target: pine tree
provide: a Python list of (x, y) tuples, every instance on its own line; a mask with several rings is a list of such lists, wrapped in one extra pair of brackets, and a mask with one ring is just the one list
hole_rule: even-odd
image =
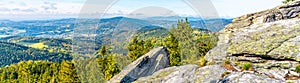
[(179, 46), (178, 40), (176, 39), (172, 33), (169, 33), (169, 35), (166, 40), (166, 47), (167, 47), (170, 54), (170, 65), (173, 66), (179, 66), (181, 63), (181, 58)]
[(106, 47), (104, 46), (103, 45), (99, 51), (99, 55), (100, 57), (104, 57), (107, 53)]
[(144, 47), (145, 49), (144, 43), (146, 43), (142, 40), (138, 40), (137, 37), (134, 37), (131, 41), (128, 47), (127, 46), (128, 50), (128, 55), (131, 59), (132, 63), (134, 61), (144, 54), (145, 54)]
[(106, 66), (105, 64), (105, 69), (104, 73), (106, 80), (107, 80), (111, 79), (114, 75), (118, 74), (120, 71), (119, 67), (117, 65), (117, 63), (116, 63), (113, 55), (109, 55), (111, 56), (108, 56), (106, 60), (107, 62)]
[(98, 59), (98, 63), (100, 68), (102, 72), (105, 77), (106, 80), (108, 80), (118, 73), (120, 72), (120, 71), (119, 67), (118, 67), (116, 62), (114, 56), (110, 54), (108, 54), (108, 52), (105, 46), (101, 46), (103, 47), (99, 50), (99, 53), (98, 53), (100, 57)]
[(105, 46), (102, 46), (100, 50), (98, 52), (98, 57), (99, 55), (98, 62), (99, 66), (102, 72), (103, 70), (104, 72), (105, 64), (108, 62), (105, 61), (106, 57), (107, 51)]
[(154, 46), (150, 39), (148, 39), (145, 43), (144, 50), (143, 54), (144, 52), (144, 54), (150, 51)]
[(80, 82), (79, 78), (77, 74), (76, 69), (73, 63), (69, 61), (62, 61), (61, 66), (61, 68), (59, 72), (59, 77), (58, 77), (60, 82), (70, 82), (72, 83), (77, 82), (75, 83)]
[(187, 18), (184, 20), (178, 20), (177, 26), (172, 26), (172, 29), (171, 27), (170, 31), (178, 41), (179, 42), (180, 52), (179, 52), (181, 56), (181, 60), (183, 60), (185, 64), (186, 63), (189, 63), (199, 59), (199, 53), (197, 49), (197, 44), (194, 39), (193, 30), (193, 29), (190, 25), (190, 23)]

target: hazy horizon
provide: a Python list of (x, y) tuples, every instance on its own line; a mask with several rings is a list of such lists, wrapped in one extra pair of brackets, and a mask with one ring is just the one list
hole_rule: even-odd
[[(143, 0), (138, 1), (122, 0), (116, 0), (111, 6), (110, 4), (108, 9), (104, 12), (94, 11), (85, 11), (84, 6), (92, 6), (89, 8), (101, 7), (102, 5), (106, 5), (109, 3), (101, 3), (101, 0), (99, 2), (92, 0), (66, 0), (62, 1), (56, 0), (47, 1), (43, 0), (21, 0), (23, 1), (15, 0), (7, 1), (1, 0), (0, 5), (0, 19), (3, 20), (23, 21), (28, 20), (47, 20), (56, 19), (73, 18), (77, 18), (83, 15), (87, 16), (91, 16), (91, 18), (99, 18), (100, 13), (104, 15), (100, 17), (108, 18), (121, 16), (128, 17), (138, 18), (142, 17), (165, 16), (172, 16), (191, 17), (214, 18), (234, 18), (240, 16), (244, 14), (257, 12), (263, 10), (272, 8), (278, 5), (282, 4), (282, 0), (262, 0), (264, 1), (258, 0), (245, 1), (237, 0), (205, 0), (211, 2), (215, 10), (216, 15), (213, 17), (208, 14), (199, 16), (199, 13), (195, 13), (195, 8), (191, 7), (190, 3), (186, 3), (187, 0), (175, 0), (171, 2), (166, 0), (160, 1), (155, 0), (151, 1)], [(202, 10), (206, 8), (198, 8)]]
[[(161, 17), (165, 18), (174, 17), (175, 19), (175, 16), (156, 16), (141, 18), (130, 17), (124, 16), (111, 16), (113, 17), (109, 17), (93, 18), (80, 18), (72, 17), (66, 18), (68, 17), (63, 18), (65, 17), (60, 18), (56, 18), (40, 19), (22, 19), (18, 20), (10, 19), (0, 19), (0, 21), (12, 21), (16, 22), (27, 21), (41, 21), (54, 20), (69, 19), (107, 19), (121, 17), (129, 18), (140, 19), (148, 19), (152, 18)], [(227, 17), (229, 18), (224, 17), (216, 18), (210, 18), (194, 17), (190, 17), (178, 16), (178, 18), (189, 18), (189, 20), (200, 19), (198, 20), (202, 19), (200, 20), (213, 19), (234, 19), (232, 18), (231, 18)]]

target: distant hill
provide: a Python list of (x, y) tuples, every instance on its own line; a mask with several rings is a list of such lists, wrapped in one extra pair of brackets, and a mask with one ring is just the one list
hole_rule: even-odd
[(139, 30), (137, 31), (136, 35), (140, 37), (147, 37), (145, 38), (150, 37), (162, 37), (167, 36), (169, 31), (165, 28), (158, 26), (147, 26), (143, 27)]
[[(221, 30), (228, 24), (232, 22), (232, 19), (218, 18), (206, 18), (208, 19), (197, 17), (188, 17), (189, 20), (192, 27), (194, 28), (198, 28), (205, 29), (215, 32), (217, 32)], [(169, 28), (173, 25), (176, 24), (179, 19), (184, 19), (187, 17), (172, 16), (164, 17), (158, 16), (160, 17), (154, 17), (144, 18), (144, 20), (147, 20), (153, 24), (153, 25), (165, 27), (165, 28)]]
[[(78, 23), (83, 26), (88, 26), (91, 24), (99, 25), (98, 30), (95, 32), (100, 35), (103, 35), (98, 33), (109, 34), (113, 31), (115, 31), (118, 29), (122, 32), (135, 31), (146, 26), (158, 26), (166, 28), (170, 28), (172, 24), (173, 25), (176, 24), (179, 19), (183, 19), (186, 17), (181, 17), (171, 16), (169, 17), (153, 17), (141, 19), (124, 17), (102, 18), (104, 19), (81, 19), (71, 18), (52, 20), (40, 20), (20, 21), (16, 22), (8, 20), (0, 20), (0, 33), (0, 38), (8, 37), (13, 36), (30, 36), (48, 38), (65, 38), (70, 39), (73, 31), (77, 27), (77, 23)], [(192, 27), (195, 28), (199, 28), (206, 29), (212, 31), (218, 31), (224, 28), (224, 26), (231, 22), (232, 19), (225, 19), (221, 18), (211, 19), (205, 19), (193, 17), (189, 17), (190, 22)], [(105, 29), (107, 32), (102, 33)], [(113, 33), (119, 33), (117, 32), (119, 31), (115, 32)]]

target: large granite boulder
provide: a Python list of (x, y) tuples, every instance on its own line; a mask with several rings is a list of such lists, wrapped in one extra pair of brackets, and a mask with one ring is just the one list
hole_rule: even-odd
[(132, 83), (215, 83), (220, 81), (221, 78), (222, 80), (222, 75), (226, 70), (226, 69), (219, 65), (212, 65), (199, 68), (197, 65), (183, 65), (185, 66), (172, 67), (164, 69), (154, 73), (153, 75), (145, 77), (140, 78), (134, 82)]
[(284, 81), (271, 78), (268, 77), (264, 75), (260, 75), (252, 73), (244, 72), (234, 72), (230, 74), (225, 77), (224, 76), (224, 80), (223, 78), (219, 83), (284, 83)]
[[(267, 75), (263, 74), (261, 74), (251, 71), (233, 71), (228, 69), (223, 66), (217, 65), (210, 65), (202, 67), (199, 68), (197, 65), (185, 65), (176, 67), (171, 67), (164, 69), (160, 70), (156, 72), (152, 75), (150, 76), (142, 77), (132, 83), (283, 83), (287, 81), (275, 78), (271, 78)], [(282, 72), (273, 72), (270, 74), (285, 74), (288, 72), (284, 71), (280, 71)]]
[(169, 59), (169, 55), (166, 47), (160, 47), (152, 50), (146, 54), (142, 56), (127, 66), (117, 75), (112, 78), (109, 82), (114, 83), (129, 83), (136, 80), (137, 79), (141, 77), (147, 76), (150, 75), (159, 70), (170, 66)]
[[(244, 82), (242, 81), (251, 82), (269, 82), (267, 81), (276, 82), (286, 82), (290, 80), (299, 80), (299, 73), (295, 73), (295, 67), (299, 64), (300, 58), (300, 1), (298, 0), (291, 3), (281, 5), (272, 9), (245, 15), (237, 18), (233, 19), (232, 23), (226, 26), (220, 33), (219, 38), (218, 45), (206, 54), (205, 59), (210, 62), (214, 62), (217, 64), (222, 64), (225, 60), (231, 62), (232, 66), (238, 68), (242, 68), (244, 62), (251, 62), (254, 73), (249, 74), (240, 71), (230, 75), (232, 77), (224, 78), (226, 82), (230, 81), (235, 83), (236, 82)], [(247, 79), (257, 79), (255, 80), (245, 80)], [(278, 80), (268, 79), (273, 78)], [(265, 77), (260, 77), (263, 75)]]
[(285, 4), (272, 9), (267, 10), (255, 13), (245, 15), (234, 19), (232, 23), (226, 26), (220, 33), (219, 39), (218, 46), (212, 50), (207, 54), (206, 59), (211, 61), (216, 59), (217, 61), (224, 60), (227, 56), (236, 55), (242, 55), (246, 54), (251, 55), (255, 55), (273, 58), (276, 59), (292, 59), (300, 62), (300, 44), (299, 40), (300, 36), (300, 1), (296, 1), (293, 3)]

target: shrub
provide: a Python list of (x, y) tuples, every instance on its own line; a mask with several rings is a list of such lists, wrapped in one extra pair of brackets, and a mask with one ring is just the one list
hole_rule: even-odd
[(229, 74), (231, 74), (231, 72), (225, 72), (220, 76), (224, 77)]
[(207, 61), (208, 60), (205, 60), (204, 56), (201, 56), (200, 59), (200, 63), (197, 65), (200, 67), (202, 67), (206, 65)]
[(225, 60), (224, 64), (231, 64), (231, 61), (229, 60)]
[(295, 71), (295, 72), (300, 73), (300, 64), (296, 66)]
[(286, 4), (290, 2), (296, 1), (294, 0), (284, 0), (283, 3)]
[(242, 69), (245, 70), (250, 70), (252, 68), (252, 64), (250, 62), (246, 62), (242, 64)]

